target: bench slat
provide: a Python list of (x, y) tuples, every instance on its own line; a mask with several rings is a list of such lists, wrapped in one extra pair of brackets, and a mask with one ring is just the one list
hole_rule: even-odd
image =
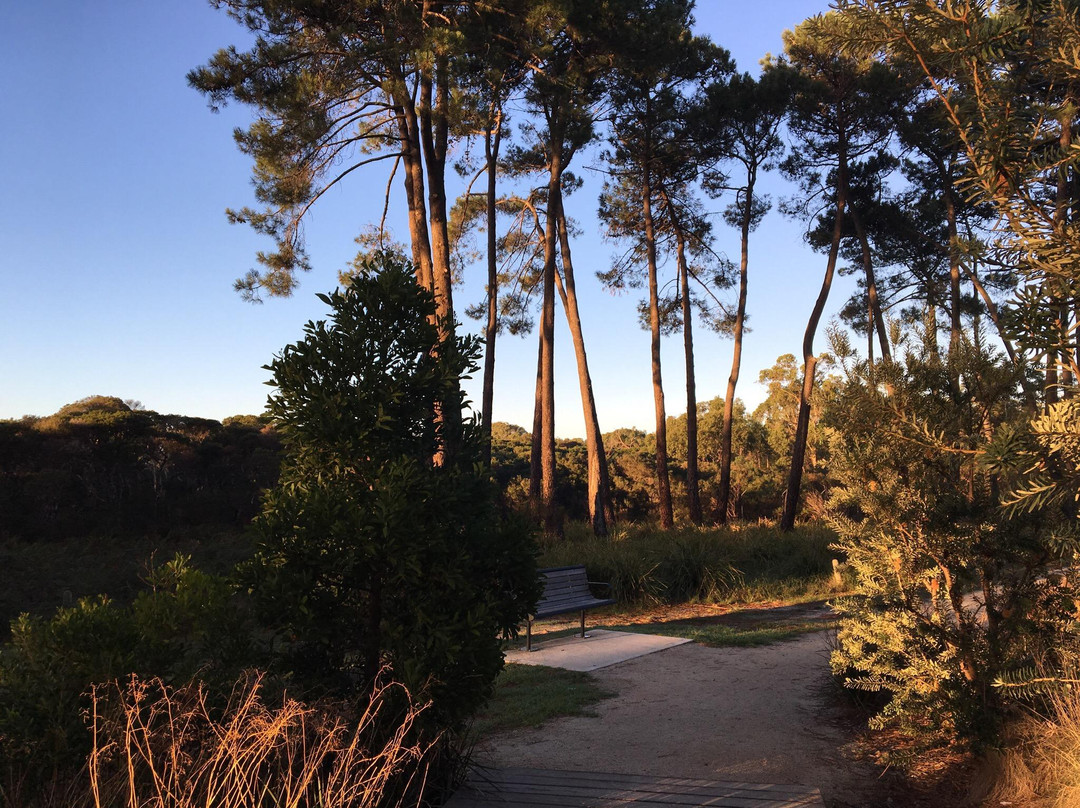
[(530, 616), (527, 623), (526, 649), (531, 651), (531, 632), (533, 619), (581, 611), (581, 636), (585, 639), (585, 610), (616, 604), (614, 599), (597, 598), (592, 594), (584, 565), (571, 566), (538, 570), (543, 579), (544, 591), (537, 604), (535, 614)]
[(609, 598), (597, 598), (591, 592), (584, 565), (573, 566), (540, 570), (544, 583), (543, 595), (537, 605), (535, 617), (545, 617), (609, 605), (613, 605), (617, 601)]

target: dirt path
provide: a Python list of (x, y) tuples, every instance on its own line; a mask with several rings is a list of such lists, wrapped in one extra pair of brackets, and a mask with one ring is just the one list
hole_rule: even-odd
[(598, 670), (593, 675), (619, 695), (598, 705), (596, 717), (561, 718), (540, 728), (492, 736), (477, 752), (476, 761), (498, 766), (523, 765), (553, 769), (590, 770), (811, 785), (820, 788), (828, 806), (865, 806), (894, 804), (875, 797), (878, 772), (871, 766), (853, 761), (845, 747), (854, 739), (850, 720), (840, 715), (836, 700), (829, 696), (828, 632), (816, 632), (788, 642), (755, 648), (714, 648), (688, 644)]

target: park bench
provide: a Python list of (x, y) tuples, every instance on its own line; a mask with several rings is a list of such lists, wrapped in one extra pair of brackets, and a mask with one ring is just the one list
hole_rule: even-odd
[(590, 585), (610, 587), (607, 583), (587, 581), (586, 568), (582, 565), (570, 566), (542, 569), (538, 571), (542, 577), (544, 588), (543, 593), (537, 604), (536, 612), (528, 617), (526, 650), (531, 651), (531, 627), (534, 620), (579, 611), (581, 615), (581, 637), (585, 638), (585, 610), (614, 604), (616, 600), (596, 598), (592, 593)]

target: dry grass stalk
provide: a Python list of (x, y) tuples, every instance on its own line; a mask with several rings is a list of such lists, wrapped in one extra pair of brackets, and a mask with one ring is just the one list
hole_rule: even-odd
[(994, 763), (996, 783), (987, 804), (1009, 804), (1050, 808), (1078, 808), (1080, 804), (1080, 690), (1075, 686), (1064, 686), (1049, 696), (1047, 715), (1027, 717), (1015, 730), (1020, 741), (1003, 752)]
[[(96, 688), (90, 717), (95, 743), (88, 764), (93, 808), (208, 808), (281, 808), (367, 806), (384, 805), (393, 794), (415, 793), (409, 787), (417, 776), (423, 777), (437, 740), (411, 741), (417, 717), (427, 708), (413, 704), (406, 691), (398, 702), (409, 704), (401, 720), (390, 722), (391, 692), (401, 685), (379, 685), (360, 718), (350, 721), (339, 711), (325, 706), (308, 706), (286, 698), (278, 709), (266, 706), (260, 694), (261, 678), (256, 676), (238, 686), (226, 708), (218, 714), (207, 703), (207, 695), (201, 683), (172, 689), (159, 680), (142, 681), (133, 677), (125, 688), (114, 683), (107, 694)], [(394, 780), (404, 776), (406, 788)]]

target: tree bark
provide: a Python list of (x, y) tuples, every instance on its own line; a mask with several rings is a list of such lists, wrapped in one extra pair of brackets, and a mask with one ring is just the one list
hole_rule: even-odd
[(656, 486), (660, 526), (665, 530), (673, 527), (673, 512), (667, 461), (666, 413), (662, 378), (660, 344), (660, 322), (658, 298), (658, 276), (655, 230), (651, 204), (652, 200), (651, 174), (649, 166), (650, 149), (646, 138), (642, 191), (642, 206), (645, 234), (648, 270), (649, 314), (651, 341), (651, 362), (655, 412), (656, 416), (655, 461)]
[(960, 273), (960, 266), (958, 250), (958, 239), (956, 201), (952, 187), (951, 173), (946, 175), (946, 186), (944, 190), (944, 199), (946, 211), (946, 220), (948, 240), (948, 251), (950, 286), (950, 335), (949, 350), (951, 356), (959, 345), (962, 335)]
[(677, 241), (677, 261), (679, 274), (683, 329), (686, 384), (687, 451), (686, 470), (687, 502), (689, 518), (694, 525), (701, 525), (703, 520), (700, 496), (698, 453), (698, 428), (695, 367), (692, 328), (692, 310), (689, 291), (689, 270), (686, 259), (685, 248), (685, 236), (677, 222), (673, 222)]
[(537, 340), (538, 352), (536, 379), (534, 398), (534, 411), (531, 438), (529, 498), (533, 518), (539, 518), (541, 513), (541, 495), (543, 471), (542, 462), (543, 442), (543, 372), (545, 351), (543, 338)]
[(838, 164), (834, 229), (823, 283), (807, 326), (803, 339), (804, 373), (792, 457), (781, 522), (781, 529), (786, 532), (794, 528), (807, 445), (811, 411), (811, 404), (817, 360), (813, 350), (813, 342), (820, 319), (827, 301), (835, 271), (840, 243), (843, 233), (843, 223), (848, 191), (848, 173), (846, 145), (841, 139), (837, 153)]
[(748, 172), (748, 181), (743, 201), (744, 205), (740, 228), (740, 270), (739, 293), (733, 337), (734, 341), (731, 370), (728, 379), (724, 407), (721, 441), (719, 506), (719, 519), (722, 524), (727, 522), (730, 504), (733, 417), (736, 386), (740, 375), (748, 283), (748, 246), (753, 212), (754, 190), (756, 182), (756, 170)]
[[(427, 177), (429, 209), (428, 213), (431, 237), (431, 262), (437, 324), (441, 340), (453, 339), (456, 331), (452, 292), (452, 283), (445, 185), (445, 165), (448, 142), (449, 93), (447, 83), (447, 65), (438, 60), (431, 73), (420, 76), (420, 97), (417, 109), (420, 126), (420, 139)], [(457, 396), (453, 395), (448, 399), (438, 403), (435, 417), (442, 430), (441, 450), (435, 457), (436, 464), (441, 465), (452, 462), (460, 442), (462, 423), (462, 415)]]
[(434, 294), (431, 248), (426, 212), (424, 172), (418, 125), (415, 108), (407, 97), (406, 102), (396, 105), (398, 132), (402, 142), (403, 179), (408, 210), (408, 223), (413, 261), (419, 285)]
[(579, 312), (568, 231), (560, 187), (557, 196), (549, 202), (557, 215), (564, 279), (557, 272), (555, 278), (574, 346), (586, 431), (589, 518), (595, 536), (605, 536), (614, 517), (610, 494), (610, 483), (602, 435), (600, 429)]
[[(545, 230), (542, 314), (540, 328), (541, 354), (541, 456), (540, 507), (542, 524), (546, 533), (557, 534), (560, 528), (556, 511), (555, 492), (556, 463), (554, 426), (554, 326), (557, 232), (557, 219), (549, 204)], [(562, 168), (561, 159), (561, 131), (557, 135), (554, 128), (549, 126), (552, 137), (552, 151), (549, 168), (548, 199), (554, 198), (560, 188)]]
[(853, 205), (849, 211), (860, 243), (870, 312), (871, 321), (868, 325), (868, 330), (876, 330), (883, 360), (887, 361), (891, 360), (891, 352), (889, 342), (877, 289), (871, 250), (862, 219)]
[[(1072, 385), (1072, 354), (1069, 335), (1069, 324), (1072, 307), (1069, 300), (1063, 297), (1057, 305), (1058, 315), (1058, 345), (1048, 359), (1055, 369), (1053, 401), (1060, 400)], [(1068, 213), (1071, 201), (1069, 197), (1069, 166), (1060, 166), (1057, 173), (1054, 225), (1056, 230), (1063, 231), (1069, 220)], [(1071, 146), (1072, 134), (1072, 124), (1071, 115), (1067, 114), (1060, 120), (1061, 128), (1059, 139), (1059, 146), (1062, 153), (1066, 155)], [(1071, 102), (1072, 92), (1068, 92), (1065, 109), (1071, 112), (1073, 106)], [(1048, 404), (1050, 399), (1048, 378)]]
[(501, 115), (497, 113), (493, 116), (493, 130), (485, 134), (485, 155), (487, 162), (487, 193), (486, 197), (487, 245), (487, 320), (485, 328), (485, 347), (481, 409), (481, 416), (485, 431), (484, 444), (485, 463), (490, 467), (492, 450), (491, 430), (492, 426), (495, 356), (498, 323), (498, 300), (499, 286), (498, 281), (496, 216), (497, 186), (497, 164), (501, 141)]

